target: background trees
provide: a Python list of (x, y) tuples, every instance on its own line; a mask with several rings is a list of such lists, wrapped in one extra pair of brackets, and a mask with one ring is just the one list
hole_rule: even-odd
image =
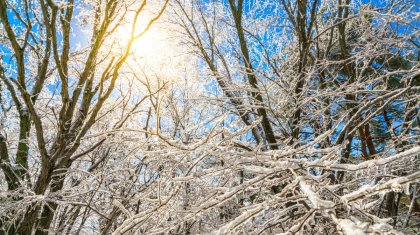
[[(322, 1), (318, 0), (276, 1), (212, 1), (190, 0), (158, 1), (150, 5), (143, 1), (71, 1), (64, 3), (49, 1), (26, 1), (22, 4), (0, 0), (2, 36), (1, 92), (2, 128), (0, 135), (1, 171), (5, 179), (0, 198), (0, 217), (2, 232), (12, 234), (48, 233), (79, 234), (186, 234), (209, 233), (296, 234), (415, 233), (418, 229), (418, 147), (419, 53), (418, 7), (415, 1), (396, 2)], [(135, 53), (136, 42), (156, 23), (178, 50), (164, 52), (171, 58), (183, 58), (176, 64), (166, 59), (154, 70)], [(71, 34), (84, 26), (90, 33), (85, 45), (77, 48)]]

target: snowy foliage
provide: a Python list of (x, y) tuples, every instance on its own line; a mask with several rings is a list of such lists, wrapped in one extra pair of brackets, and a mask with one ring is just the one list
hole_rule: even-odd
[(0, 234), (346, 234), (415, 234), (420, 232), (420, 160), (419, 130), (420, 66), (420, 10), (416, 0), (399, 1), (319, 0), (227, 0), (219, 1), (197, 0), (122, 1), (116, 0), (0, 0)]

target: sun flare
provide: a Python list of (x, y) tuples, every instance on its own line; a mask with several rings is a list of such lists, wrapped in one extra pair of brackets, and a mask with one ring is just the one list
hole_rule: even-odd
[[(168, 36), (157, 27), (152, 27), (145, 32), (142, 36), (138, 38), (133, 40), (133, 43), (131, 47), (131, 53), (138, 59), (150, 59), (157, 56), (158, 54), (166, 45), (164, 38)], [(131, 39), (131, 32), (132, 30), (131, 25), (128, 24), (121, 27), (117, 32), (116, 36), (119, 41), (120, 45), (127, 45)]]
[[(185, 67), (192, 65), (191, 60), (187, 63), (187, 55), (186, 51), (175, 38), (174, 34), (175, 34), (167, 24), (159, 22), (153, 25), (140, 37), (133, 40), (130, 51), (130, 56), (126, 61), (132, 68), (141, 69), (143, 73), (149, 74), (153, 76), (158, 76), (166, 81), (171, 81), (173, 82), (182, 77), (185, 72)], [(132, 26), (131, 22), (121, 26), (116, 32), (116, 40), (120, 48), (124, 48), (131, 41)], [(143, 31), (145, 27), (144, 25), (140, 25), (135, 30), (135, 35)]]

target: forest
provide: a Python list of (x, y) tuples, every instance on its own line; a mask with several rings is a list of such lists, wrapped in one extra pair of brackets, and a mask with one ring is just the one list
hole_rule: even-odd
[(174, 235), (211, 234), (295, 235), (306, 234), (379, 235), (420, 234), (420, 2), (416, 0), (0, 0), (0, 235), (87, 234), (137, 235), (141, 234)]

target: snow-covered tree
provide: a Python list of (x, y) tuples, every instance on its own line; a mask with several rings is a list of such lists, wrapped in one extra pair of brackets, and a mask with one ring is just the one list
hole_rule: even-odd
[(111, 0), (0, 0), (0, 92), (0, 234), (346, 234), (415, 234), (419, 232), (420, 208), (419, 204), (420, 154), (419, 137), (420, 60), (419, 7), (416, 1), (302, 0), (222, 0), (218, 1), (198, 0), (127, 1)]

